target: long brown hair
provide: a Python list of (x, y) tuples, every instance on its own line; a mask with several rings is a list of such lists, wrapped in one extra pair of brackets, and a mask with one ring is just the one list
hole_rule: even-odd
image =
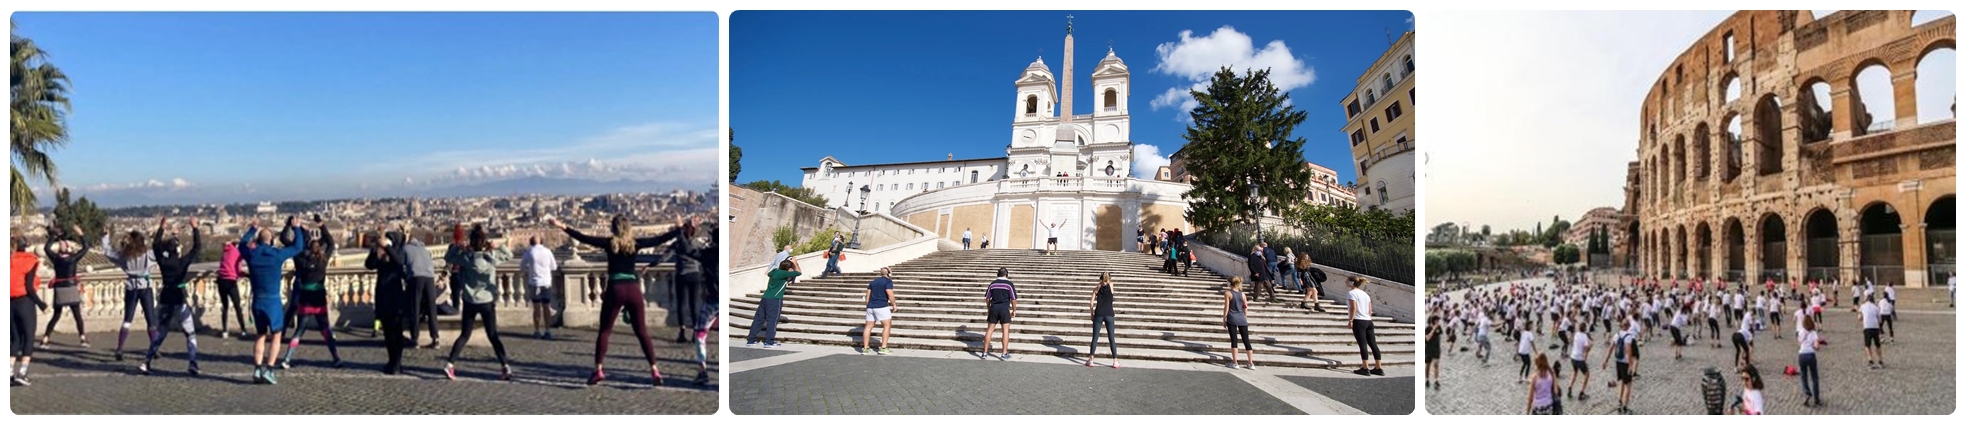
[(621, 255), (633, 255), (636, 249), (636, 244), (634, 232), (626, 217), (622, 215), (618, 215), (613, 217), (610, 224), (610, 228), (613, 234), (610, 244), (610, 250), (612, 254)]
[(147, 243), (144, 239), (141, 231), (131, 230), (126, 235), (120, 247), (119, 252), (123, 258), (134, 258), (143, 255), (148, 249)]

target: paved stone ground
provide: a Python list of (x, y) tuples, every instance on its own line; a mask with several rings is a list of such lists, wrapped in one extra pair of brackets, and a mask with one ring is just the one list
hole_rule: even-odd
[[(173, 336), (164, 344), (151, 377), (137, 374), (142, 352), (130, 353), (128, 361), (116, 362), (112, 355), (115, 333), (91, 334), (92, 349), (84, 350), (74, 344), (74, 335), (57, 335), (53, 347), (37, 351), (31, 372), (33, 386), (9, 388), (10, 409), (17, 414), (711, 414), (718, 411), (718, 362), (712, 350), (712, 382), (706, 387), (693, 385), (697, 371), (693, 344), (674, 343), (675, 329), (651, 328), (667, 386), (653, 389), (634, 337), (621, 328), (612, 339), (608, 361), (609, 381), (594, 389), (584, 385), (591, 368), (594, 330), (557, 330), (553, 341), (531, 339), (528, 329), (510, 329), (502, 335), (516, 373), (514, 382), (497, 382), (498, 364), (489, 346), (467, 346), (458, 363), (459, 381), (444, 380), (442, 368), (452, 333), (447, 332), (444, 349), (405, 351), (405, 375), (387, 376), (377, 371), (387, 359), (379, 338), (368, 337), (366, 332), (337, 332), (346, 367), (333, 370), (317, 332), (306, 337), (291, 369), (280, 374), (278, 386), (251, 384), (251, 342), (200, 335), (200, 377), (187, 375), (182, 336)], [(134, 350), (142, 336), (132, 335), (129, 350)], [(713, 332), (711, 344), (721, 343)]]
[[(1771, 414), (1863, 414), (1867, 415), (1950, 414), (1955, 410), (1956, 314), (1939, 302), (1936, 309), (1899, 311), (1897, 338), (1884, 344), (1886, 369), (1872, 370), (1864, 366), (1859, 318), (1846, 307), (1826, 311), (1824, 338), (1833, 343), (1819, 352), (1825, 407), (1803, 407), (1799, 379), (1781, 374), (1783, 368), (1797, 363), (1792, 318), (1785, 316), (1780, 340), (1771, 329), (1756, 335), (1754, 357), (1767, 385), (1765, 409)], [(1692, 340), (1683, 350), (1684, 359), (1673, 360), (1669, 335), (1662, 331), (1641, 347), (1640, 377), (1635, 383), (1631, 409), (1637, 414), (1705, 414), (1699, 391), (1701, 369), (1718, 366), (1727, 378), (1729, 403), (1741, 391), (1738, 375), (1732, 372), (1732, 342), (1722, 341), (1723, 348), (1713, 348), (1713, 339)], [(1526, 384), (1517, 384), (1518, 370), (1513, 344), (1498, 335), (1492, 344), (1499, 354), (1484, 366), (1470, 351), (1450, 350), (1443, 358), (1440, 389), (1427, 388), (1424, 399), (1431, 414), (1522, 414), (1527, 396)], [(1617, 388), (1606, 387), (1614, 372), (1599, 369), (1603, 348), (1592, 347), (1590, 400), (1564, 399), (1566, 414), (1610, 414), (1617, 406)], [(1539, 340), (1540, 348), (1554, 359), (1560, 354)], [(1567, 363), (1560, 384), (1568, 381), (1571, 371)], [(1731, 330), (1723, 323), (1722, 338)], [(1605, 339), (1602, 330), (1592, 338)], [(1471, 341), (1464, 334), (1461, 343)]]
[(1407, 415), (1414, 412), (1414, 377), (1410, 376), (1379, 379), (1360, 379), (1306, 376), (1285, 376), (1283, 379), (1373, 415)]
[(795, 353), (794, 351), (784, 350), (758, 349), (754, 348), (731, 347), (729, 361), (733, 363), (738, 362), (742, 362), (764, 358)]
[[(758, 360), (732, 364), (731, 412), (744, 415), (763, 414), (1004, 414), (1207, 415), (1300, 414), (1336, 403), (1300, 399), (1324, 397), (1291, 395), (1313, 387), (1338, 391), (1361, 391), (1376, 395), (1396, 387), (1405, 397), (1353, 397), (1359, 404), (1338, 410), (1405, 413), (1413, 411), (1411, 369), (1388, 370), (1395, 376), (1380, 378), (1350, 378), (1344, 372), (1266, 368), (1256, 371), (1231, 370), (1224, 366), (1185, 362), (1124, 361), (1125, 369), (1113, 370), (1105, 359), (1088, 368), (1074, 360), (1048, 356), (1014, 356), (1012, 361), (986, 360), (967, 353), (897, 350), (897, 355), (859, 355), (846, 348), (789, 346), (776, 349), (732, 347), (732, 356)], [(1309, 385), (1293, 383), (1302, 376), (1320, 377)]]

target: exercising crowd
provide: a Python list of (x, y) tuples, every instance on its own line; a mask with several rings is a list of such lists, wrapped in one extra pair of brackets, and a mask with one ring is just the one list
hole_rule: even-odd
[[(240, 240), (224, 242), (216, 271), (221, 338), (231, 338), (230, 319), (237, 318), (242, 334), (251, 323), (255, 384), (277, 384), (281, 370), (288, 369), (306, 331), (318, 328), (334, 369), (344, 366), (330, 316), (331, 297), (325, 282), (337, 248), (331, 229), (316, 215), (312, 230), (290, 215), (279, 233), (251, 221)], [(626, 217), (616, 216), (606, 235), (589, 235), (549, 218), (546, 222), (579, 242), (605, 251), (608, 265), (592, 373), (586, 383), (593, 386), (605, 380), (604, 361), (614, 323), (627, 322), (638, 340), (655, 387), (664, 381), (646, 326), (645, 301), (639, 271), (671, 258), (676, 268), (672, 303), (680, 323), (678, 341), (696, 343), (699, 386), (709, 383), (707, 335), (718, 323), (718, 274), (711, 272), (719, 254), (715, 225), (700, 230), (695, 217), (678, 218), (671, 229), (658, 235), (638, 237)], [(157, 230), (146, 237), (141, 230), (104, 234), (98, 248), (123, 274), (123, 316), (113, 354), (118, 362), (125, 360), (125, 344), (138, 312), (142, 314), (149, 343), (137, 372), (149, 375), (160, 348), (172, 331), (184, 334), (188, 374), (199, 376), (196, 311), (189, 301), (190, 271), (206, 241), (196, 218), (184, 219), (191, 231), (188, 248), (168, 220), (159, 218)], [(535, 236), (520, 247), (517, 239), (495, 245), (482, 225), (458, 225), (444, 257), (449, 289), (462, 323), (442, 368), (447, 379), (457, 380), (456, 361), (481, 325), (500, 364), (498, 380), (513, 380), (514, 370), (498, 328), (496, 268), (516, 258), (524, 278), (535, 338), (550, 340), (555, 262), (550, 251)], [(88, 252), (80, 226), (50, 230), (42, 248), (52, 269), (52, 301), (41, 299), (41, 259), (20, 236), (13, 237), (10, 276), (11, 385), (29, 386), (28, 370), (36, 347), (47, 347), (64, 310), (71, 312), (80, 347), (90, 348), (80, 310), (83, 298), (77, 264)], [(380, 372), (394, 376), (403, 370), (403, 351), (421, 339), (420, 330), (430, 331), (430, 343), (419, 348), (437, 349), (438, 272), (423, 238), (399, 229), (383, 231), (380, 238), (364, 244), (368, 254), (362, 266), (375, 273), (373, 312), (388, 358)], [(54, 311), (38, 342), (34, 342), (38, 311)], [(639, 250), (668, 246), (644, 266)], [(247, 281), (250, 299), (241, 303), (240, 278)]]
[[(1741, 282), (1640, 279), (1627, 285), (1598, 284), (1587, 275), (1556, 275), (1551, 286), (1526, 285), (1522, 281), (1470, 289), (1457, 297), (1442, 292), (1429, 298), (1425, 337), (1426, 377), (1433, 388), (1440, 388), (1441, 356), (1454, 352), (1456, 342), (1466, 335), (1472, 354), (1486, 365), (1494, 355), (1493, 339), (1514, 342), (1519, 384), (1527, 384), (1526, 414), (1562, 414), (1563, 399), (1588, 400), (1593, 359), (1599, 369), (1612, 368), (1611, 386), (1617, 387), (1617, 413), (1629, 413), (1636, 380), (1641, 376), (1642, 354), (1655, 340), (1671, 347), (1674, 362), (1682, 359), (1686, 349), (1733, 350), (1729, 367), (1739, 376), (1741, 390), (1728, 411), (1743, 414), (1765, 414), (1762, 373), (1756, 362), (1757, 344), (1792, 337), (1796, 352), (1793, 374), (1800, 378), (1804, 407), (1823, 406), (1819, 350), (1826, 346), (1824, 310), (1838, 308), (1844, 286), (1836, 280), (1803, 282), (1798, 278), (1782, 284), (1770, 278), (1757, 287)], [(1884, 344), (1895, 339), (1897, 289), (1866, 282), (1851, 286), (1850, 308), (1857, 313), (1853, 325), (1861, 329), (1863, 354), (1869, 369), (1886, 368)], [(1568, 359), (1571, 375), (1563, 380), (1564, 359)], [(1783, 332), (1783, 323), (1790, 323), (1790, 332)], [(1556, 361), (1544, 349), (1555, 351)]]

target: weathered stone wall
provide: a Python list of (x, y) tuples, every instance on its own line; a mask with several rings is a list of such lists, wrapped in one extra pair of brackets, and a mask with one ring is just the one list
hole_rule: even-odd
[[(1954, 47), (1955, 19), (1951, 16), (1912, 26), (1912, 11), (1845, 11), (1818, 18), (1805, 11), (1742, 11), (1721, 23), (1666, 66), (1641, 106), (1638, 160), (1629, 173), (1626, 210), (1638, 218), (1635, 247), (1640, 271), (1649, 275), (1750, 279), (1818, 277), (1920, 286), (1933, 283), (1932, 270), (1949, 267), (1953, 241), (1926, 241), (1927, 230), (1950, 230), (1955, 189), (1955, 121), (1917, 122), (1916, 64), (1929, 52)], [(1861, 114), (1855, 75), (1871, 65), (1883, 65), (1891, 74), (1892, 110)], [(1812, 85), (1825, 83), (1831, 98), (1827, 116), (1815, 112)], [(1866, 132), (1865, 120), (1873, 115), (1894, 125), (1890, 128)], [(1739, 97), (1728, 99), (1729, 82), (1739, 84)], [(1927, 259), (1927, 250), (1945, 254), (1945, 259)], [(1739, 122), (1738, 144), (1728, 129)], [(1944, 217), (1925, 217), (1934, 209), (1944, 211)]]

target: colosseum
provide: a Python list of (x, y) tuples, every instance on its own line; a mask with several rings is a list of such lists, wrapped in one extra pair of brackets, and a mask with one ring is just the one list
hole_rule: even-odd
[(1942, 285), (1955, 266), (1955, 143), (1956, 91), (1926, 87), (1951, 88), (1956, 19), (1909, 11), (1841, 11), (1817, 17), (1808, 11), (1745, 11), (1734, 14), (1700, 38), (1664, 68), (1642, 103), (1636, 161), (1629, 163), (1625, 205), (1629, 218), (1625, 250), (1641, 274), (1661, 277), (1748, 279), (1870, 279), (1881, 285)]

